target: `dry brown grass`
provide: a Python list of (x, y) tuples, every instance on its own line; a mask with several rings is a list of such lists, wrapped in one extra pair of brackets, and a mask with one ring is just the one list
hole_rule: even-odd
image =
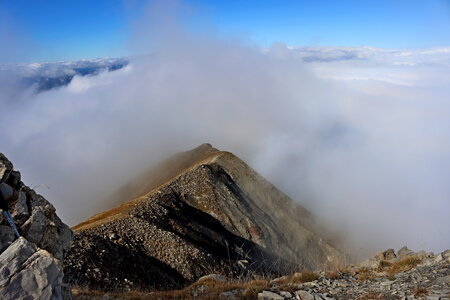
[(394, 275), (398, 273), (407, 271), (413, 268), (419, 264), (422, 260), (422, 258), (415, 256), (407, 256), (397, 261), (391, 262), (384, 260), (380, 261), (379, 265), (377, 269), (372, 269), (365, 267), (363, 267), (355, 271), (355, 276), (358, 280), (362, 281), (372, 279), (381, 276), (385, 275), (390, 281), (395, 279)]
[(105, 295), (107, 299), (124, 299), (128, 300), (141, 299), (153, 299), (150, 294), (140, 292), (136, 291), (122, 292), (110, 292), (106, 293), (102, 291), (98, 291), (85, 288), (75, 287), (71, 289), (72, 295), (74, 300), (88, 300), (105, 299)]
[(291, 284), (298, 284), (302, 283), (309, 282), (319, 279), (319, 275), (314, 272), (308, 271), (304, 271), (302, 272), (294, 273), (294, 274), (286, 276), (282, 279), (276, 283), (282, 286), (283, 286)]
[(332, 271), (329, 271), (325, 272), (325, 277), (330, 278), (328, 279), (334, 280), (338, 278), (340, 272), (336, 270)]
[(363, 281), (375, 278), (377, 276), (373, 270), (369, 268), (365, 267), (364, 267), (357, 270), (355, 276), (358, 280)]
[(422, 260), (420, 257), (414, 256), (407, 256), (397, 261), (392, 263), (387, 267), (385, 271), (388, 276), (392, 276), (398, 273), (407, 271), (413, 268), (419, 264)]
[(427, 295), (428, 292), (426, 288), (422, 287), (417, 287), (414, 293), (415, 298), (416, 297), (419, 297)]
[(384, 260), (382, 260), (381, 262), (380, 260), (379, 266), (379, 270), (385, 269), (386, 268), (392, 266), (392, 263), (388, 261)]
[(153, 293), (151, 296), (157, 299), (193, 299), (191, 298), (207, 300), (218, 299), (221, 293), (234, 290), (242, 290), (242, 299), (253, 299), (257, 298), (258, 293), (265, 289), (270, 288), (270, 283), (266, 280), (253, 280), (246, 282), (223, 282), (212, 279), (205, 279), (197, 282), (181, 290), (177, 290)]

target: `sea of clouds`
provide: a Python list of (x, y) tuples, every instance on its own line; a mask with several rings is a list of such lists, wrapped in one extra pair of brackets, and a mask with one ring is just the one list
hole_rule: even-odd
[(16, 85), (20, 76), (0, 71), (0, 150), (8, 156), (22, 173), (25, 182), (34, 187), (54, 204), (63, 220), (73, 225), (107, 208), (97, 202), (138, 174), (170, 155), (209, 142), (215, 147), (235, 153), (287, 194), (317, 215), (323, 223), (341, 232), (349, 241), (348, 245), (364, 252), (407, 245), (411, 248), (439, 251), (450, 247), (450, 48), (414, 49), (383, 49), (367, 47), (289, 47), (280, 43), (267, 48), (262, 48), (242, 38), (231, 38), (208, 32), (186, 32), (180, 20), (169, 11), (153, 6), (136, 28), (131, 44), (137, 55), (128, 58), (130, 64), (113, 72), (101, 72), (95, 76), (75, 76), (67, 86), (40, 92)]

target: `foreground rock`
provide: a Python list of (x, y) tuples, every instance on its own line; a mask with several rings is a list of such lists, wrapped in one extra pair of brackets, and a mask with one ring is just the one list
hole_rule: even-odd
[[(29, 241), (35, 244), (40, 248), (46, 250), (56, 258), (61, 260), (69, 249), (72, 241), (72, 233), (68, 226), (62, 222), (57, 215), (54, 207), (46, 199), (24, 184), (21, 180), (21, 174), (17, 171), (13, 170), (13, 165), (4, 155), (0, 153), (0, 188), (4, 194), (9, 195), (9, 210), (21, 235)], [(3, 246), (7, 246), (11, 241), (12, 236), (8, 224), (1, 214), (0, 216), (0, 242)]]
[(1, 299), (62, 299), (66, 289), (63, 283), (63, 273), (61, 261), (55, 258), (47, 251), (36, 247), (36, 245), (21, 237), (17, 240), (0, 255), (0, 291)]
[(172, 168), (178, 172), (158, 186), (152, 187), (141, 197), (98, 215), (74, 227), (75, 233), (74, 243), (65, 265), (71, 283), (95, 289), (111, 290), (116, 289), (128, 290), (171, 289), (183, 286), (211, 272), (233, 277), (272, 274), (291, 271), (293, 267), (312, 269), (339, 262), (342, 258), (342, 254), (317, 234), (312, 216), (304, 209), (295, 203), (231, 153), (219, 151), (206, 144), (194, 150), (183, 154), (182, 167)]
[(0, 152), (0, 190), (7, 203), (10, 212), (21, 236), (17, 240), (13, 231), (3, 216), (0, 216), (0, 299), (55, 299), (70, 298), (70, 293), (68, 289), (63, 283), (63, 275), (62, 260), (70, 247), (72, 238), (72, 231), (59, 218), (56, 214), (55, 209), (47, 200), (30, 188), (24, 185), (19, 172), (14, 170), (12, 163)]

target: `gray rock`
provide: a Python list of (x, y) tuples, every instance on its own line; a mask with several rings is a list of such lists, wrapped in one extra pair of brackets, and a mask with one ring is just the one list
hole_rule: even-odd
[(67, 225), (62, 222), (56, 214), (54, 207), (46, 200), (41, 196), (31, 190), (26, 191), (27, 199), (30, 203), (31, 212), (30, 216), (23, 224), (20, 228), (20, 233), (31, 242), (36, 243), (37, 246), (48, 251), (58, 259), (63, 259), (63, 258), (70, 247), (72, 239), (72, 232)]
[(441, 254), (444, 259), (450, 262), (450, 250), (447, 250), (441, 253)]
[(279, 294), (284, 297), (287, 298), (291, 298), (293, 296), (290, 292), (284, 291), (280, 291)]
[(29, 218), (30, 214), (26, 199), (26, 194), (22, 191), (20, 191), (16, 193), (16, 198), (14, 202), (14, 204), (12, 208), (12, 216), (14, 219), (17, 226), (20, 226)]
[(393, 249), (389, 249), (384, 252), (384, 256), (386, 260), (392, 260), (396, 258), (396, 255)]
[(411, 255), (415, 254), (414, 253), (414, 251), (410, 250), (408, 247), (404, 246), (402, 248), (398, 250), (397, 255), (400, 258)]
[(13, 168), (13, 166), (11, 162), (1, 153), (0, 154), (0, 181), (6, 181), (8, 178), (9, 174)]
[(258, 293), (258, 300), (284, 300), (284, 297), (281, 296), (273, 292), (269, 291), (264, 291), (260, 293)]
[(0, 255), (0, 298), (5, 300), (10, 299), (62, 299), (64, 294), (62, 282), (63, 274), (62, 265), (60, 261), (56, 259), (48, 252), (39, 248), (22, 237), (17, 240)]
[(213, 279), (214, 280), (222, 282), (226, 282), (228, 281), (226, 277), (222, 275), (218, 274), (208, 274), (210, 275), (203, 276), (198, 279), (198, 281), (205, 280)]
[(448, 276), (441, 277), (437, 279), (436, 278), (435, 284), (442, 285), (446, 284), (449, 285), (450, 285), (450, 275), (446, 275)]
[(28, 240), (36, 244), (39, 248), (44, 249), (51, 253), (54, 257), (61, 260), (70, 247), (72, 239), (72, 233), (68, 226), (61, 221), (57, 215), (54, 207), (43, 197), (28, 187), (23, 185), (20, 181), (20, 173), (13, 170), (13, 165), (4, 155), (0, 153), (0, 174), (4, 182), (0, 183), (0, 188), (5, 197), (8, 198), (10, 212), (19, 230), (19, 233)]
[(223, 292), (220, 294), (219, 295), (219, 299), (224, 299), (235, 300), (240, 299), (240, 295), (242, 291), (243, 290), (237, 289), (235, 290)]
[(14, 241), (15, 237), (14, 232), (11, 227), (3, 225), (0, 225), (0, 254)]
[(0, 182), (0, 191), (3, 195), (4, 198), (8, 201), (13, 196), (14, 192), (13, 188), (4, 182)]
[[(8, 202), (9, 210), (17, 226), (22, 237), (14, 241), (15, 235), (9, 226), (0, 225), (0, 299), (53, 299), (70, 298), (70, 291), (62, 282), (63, 275), (62, 260), (65, 254), (69, 250), (72, 239), (72, 231), (58, 217), (54, 208), (47, 200), (22, 183), (20, 173), (13, 170), (13, 166), (4, 155), (0, 153), (0, 179), (4, 182), (0, 183), (1, 192)], [(0, 223), (6, 224), (5, 220), (0, 215)]]
[(315, 299), (314, 295), (306, 291), (300, 290), (298, 291), (295, 292), (295, 293), (298, 297), (301, 300), (313, 300)]

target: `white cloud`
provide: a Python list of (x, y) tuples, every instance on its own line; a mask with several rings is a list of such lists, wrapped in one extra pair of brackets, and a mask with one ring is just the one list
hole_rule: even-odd
[[(56, 206), (63, 219), (73, 224), (104, 208), (95, 203), (130, 178), (171, 153), (191, 148), (203, 142), (210, 142), (217, 147), (235, 152), (294, 198), (309, 208), (334, 228), (341, 228), (360, 245), (370, 249), (402, 246), (407, 243), (410, 247), (441, 250), (450, 246), (449, 233), (450, 123), (448, 51), (444, 49), (422, 50), (391, 50), (368, 48), (289, 48), (279, 45), (265, 51), (235, 40), (186, 34), (173, 25), (141, 26), (142, 46), (157, 38), (154, 55), (132, 59), (131, 67), (91, 77), (76, 78), (68, 87), (27, 96), (16, 97), (14, 103), (3, 101), (5, 107), (0, 112), (0, 148), (22, 169), (27, 183), (49, 185), (51, 190), (41, 190)], [(171, 28), (163, 34), (147, 36), (145, 28)]]

